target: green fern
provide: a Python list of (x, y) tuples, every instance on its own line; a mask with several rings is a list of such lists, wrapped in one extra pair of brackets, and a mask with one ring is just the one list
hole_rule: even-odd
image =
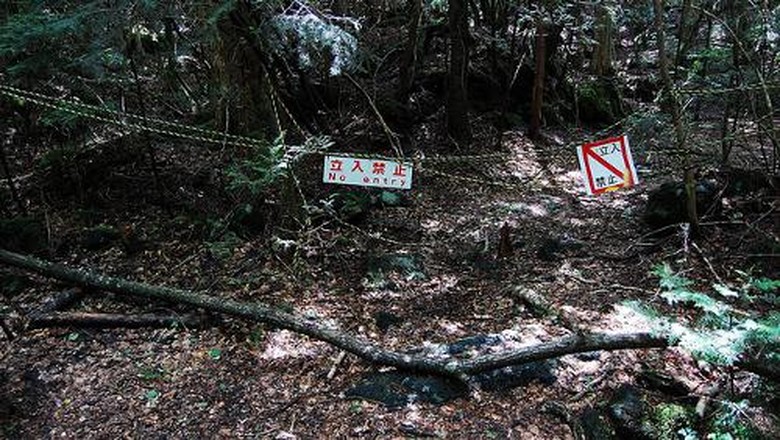
[(773, 360), (777, 358), (780, 345), (780, 313), (774, 312), (764, 317), (755, 312), (746, 312), (736, 307), (750, 304), (752, 298), (746, 293), (754, 284), (748, 283), (738, 291), (722, 284), (715, 284), (712, 289), (725, 300), (720, 300), (711, 295), (693, 290), (691, 280), (674, 271), (669, 264), (665, 263), (655, 267), (652, 273), (659, 277), (659, 284), (662, 289), (661, 296), (672, 306), (692, 306), (700, 311), (698, 318), (693, 324), (662, 314), (646, 305), (637, 302), (627, 303), (629, 307), (652, 321), (655, 325), (656, 331), (667, 335), (671, 341), (692, 354), (695, 358), (717, 365), (732, 365), (747, 353), (760, 351)]

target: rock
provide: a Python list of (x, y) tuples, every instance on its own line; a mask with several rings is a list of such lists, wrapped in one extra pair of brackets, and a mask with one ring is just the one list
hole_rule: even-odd
[(622, 117), (624, 113), (623, 109), (621, 93), (616, 81), (608, 78), (599, 78), (599, 79), (581, 84), (578, 88), (578, 98), (580, 119), (587, 124), (611, 123)]
[(761, 170), (753, 170), (737, 168), (729, 168), (723, 172), (722, 176), (726, 182), (724, 192), (726, 196), (747, 195), (764, 191), (776, 191), (780, 190), (780, 176), (770, 177)]
[(382, 206), (389, 207), (399, 207), (408, 206), (410, 203), (409, 197), (406, 193), (397, 191), (382, 191), (377, 198), (377, 203), (381, 203)]
[(401, 275), (408, 280), (423, 280), (427, 278), (424, 269), (422, 256), (418, 254), (398, 253), (388, 253), (369, 257), (367, 264), (367, 270), (369, 277), (374, 277), (383, 278), (386, 274), (395, 273)]
[(482, 390), (489, 391), (505, 391), (522, 386), (525, 386), (536, 381), (548, 386), (556, 382), (557, 378), (553, 372), (555, 361), (547, 360), (512, 366), (480, 374), (474, 377), (474, 381), (479, 385)]
[[(685, 184), (681, 182), (667, 182), (650, 192), (643, 219), (646, 224), (655, 230), (674, 224), (688, 221), (686, 202)], [(718, 189), (715, 183), (706, 181), (696, 183), (697, 213), (699, 217), (711, 212), (720, 212), (721, 206)]]
[(337, 215), (347, 222), (354, 224), (358, 224), (366, 220), (373, 205), (373, 201), (370, 193), (353, 191), (354, 192), (341, 192), (333, 194), (328, 202)]
[(555, 261), (559, 259), (560, 254), (564, 253), (571, 250), (580, 250), (584, 245), (585, 243), (566, 234), (556, 237), (546, 237), (541, 243), (537, 251), (537, 257), (544, 261)]
[(671, 397), (681, 398), (689, 396), (691, 392), (687, 386), (679, 380), (670, 375), (664, 373), (651, 370), (642, 370), (637, 377), (637, 381), (647, 389), (659, 391)]
[(612, 421), (614, 424), (616, 433), (622, 438), (630, 438), (638, 440), (649, 439), (647, 426), (645, 426), (644, 420), (646, 415), (647, 407), (646, 403), (643, 401), (641, 391), (635, 387), (630, 385), (622, 385), (614, 394), (608, 405), (608, 412)]
[(587, 440), (608, 440), (617, 439), (617, 435), (608, 415), (606, 411), (603, 409), (587, 409), (580, 417), (580, 423), (584, 435)]
[(458, 398), (467, 396), (468, 388), (462, 383), (451, 379), (428, 375), (407, 374), (395, 372), (373, 373), (365, 376), (360, 383), (345, 392), (345, 397), (362, 399), (381, 403), (389, 407), (401, 407), (411, 403), (425, 402), (439, 405)]
[[(546, 360), (507, 367), (479, 374), (473, 377), (474, 382), (482, 389), (486, 391), (503, 391), (530, 384), (531, 382), (538, 381), (545, 385), (550, 385), (558, 379), (553, 372), (555, 361), (551, 360)], [(461, 355), (469, 351), (479, 355), (490, 353), (490, 348), (502, 344), (504, 341), (500, 335), (478, 335), (465, 338), (447, 345), (446, 352), (450, 355)]]

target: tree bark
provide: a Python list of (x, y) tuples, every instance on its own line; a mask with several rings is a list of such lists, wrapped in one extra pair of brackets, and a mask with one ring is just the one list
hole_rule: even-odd
[(588, 334), (567, 336), (557, 340), (467, 360), (452, 358), (437, 358), (388, 350), (364, 338), (352, 335), (340, 329), (324, 325), (314, 320), (291, 313), (285, 312), (262, 303), (251, 304), (179, 289), (144, 284), (68, 267), (0, 249), (0, 263), (30, 271), (46, 276), (85, 287), (112, 292), (118, 295), (126, 295), (183, 304), (196, 307), (293, 331), (330, 344), (373, 364), (393, 367), (403, 370), (414, 371), (458, 378), (512, 365), (517, 365), (570, 354), (593, 351), (668, 347), (666, 338), (648, 333), (614, 334)]
[(535, 75), (532, 95), (531, 114), (531, 122), (529, 130), (529, 137), (532, 139), (539, 139), (541, 132), (544, 86), (546, 57), (546, 27), (541, 20), (537, 25), (536, 37), (535, 60)]
[(457, 142), (468, 144), (471, 140), (471, 133), (468, 116), (467, 77), (469, 64), (467, 6), (464, 0), (449, 0), (449, 25), (450, 55), (448, 77), (447, 112), (447, 129), (450, 136)]
[(416, 71), (417, 59), (419, 40), (419, 29), (422, 17), (423, 0), (407, 0), (410, 16), (407, 26), (407, 38), (405, 50), (400, 63), (399, 86), (396, 94), (396, 98), (403, 106), (407, 105), (415, 77)]
[(598, 12), (596, 26), (596, 38), (597, 46), (594, 52), (592, 61), (594, 74), (600, 77), (605, 76), (610, 76), (612, 73), (612, 63), (614, 48), (613, 49), (614, 31), (614, 24), (610, 12), (604, 4), (597, 6)]

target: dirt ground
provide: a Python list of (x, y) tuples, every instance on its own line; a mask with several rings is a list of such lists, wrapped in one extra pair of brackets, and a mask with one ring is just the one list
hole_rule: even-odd
[[(667, 310), (651, 267), (667, 261), (706, 290), (717, 276), (732, 281), (741, 267), (770, 272), (775, 261), (751, 257), (764, 239), (761, 230), (772, 232), (772, 216), (746, 215), (741, 219), (755, 223), (756, 231), (721, 221), (733, 219), (731, 208), (704, 225), (704, 238), (687, 247), (680, 232), (654, 239), (641, 219), (648, 191), (680, 172), (670, 163), (636, 145), (633, 152), (640, 171), (640, 185), (595, 197), (584, 195), (571, 133), (548, 134), (546, 144), (534, 146), (521, 132), (506, 132), (499, 145), (486, 151), (500, 156), (466, 163), (428, 161), (417, 173), (406, 206), (375, 208), (357, 224), (324, 219), (307, 226), (291, 252), (280, 248), (282, 241), (264, 237), (242, 240), (222, 256), (202, 240), (190, 218), (151, 203), (153, 188), (144, 165), (128, 165), (111, 176), (101, 196), (106, 203), (88, 217), (77, 200), (60, 200), (34, 209), (47, 216), (50, 233), (58, 242), (55, 261), (152, 284), (181, 287), (244, 301), (263, 301), (331, 322), (397, 351), (482, 334), (512, 334), (528, 345), (570, 333), (552, 318), (536, 318), (513, 294), (515, 286), (534, 290), (566, 313), (578, 326), (595, 331), (617, 332), (642, 330), (647, 322), (622, 304), (628, 300), (639, 300)], [(2, 338), (0, 434), (8, 438), (406, 438), (413, 437), (551, 439), (575, 438), (564, 417), (547, 410), (555, 401), (573, 415), (600, 403), (622, 384), (634, 383), (639, 370), (656, 369), (677, 377), (700, 394), (721, 372), (704, 368), (677, 349), (605, 352), (591, 357), (565, 356), (554, 367), (555, 381), (490, 392), (483, 391), (440, 405), (417, 403), (389, 409), (379, 403), (346, 398), (343, 393), (376, 368), (348, 354), (340, 363), (338, 349), (289, 332), (225, 318), (218, 327), (199, 329), (48, 329), (27, 331), (11, 342)], [(218, 196), (201, 193), (182, 179), (216, 157), (181, 142), (161, 145), (163, 183), (169, 198), (188, 202)], [(142, 252), (127, 256), (119, 246), (89, 252), (78, 245), (78, 232), (95, 223), (132, 226), (146, 244)], [(419, 255), (425, 277), (392, 276), (392, 288), (373, 282), (368, 275), (370, 257), (389, 253)], [(129, 302), (101, 292), (91, 292), (76, 310), (185, 312), (176, 305)], [(4, 301), (21, 316), (66, 287), (35, 276), (25, 292)], [(318, 184), (320, 157), (300, 167), (298, 177), (307, 196), (323, 199), (346, 188)], [(750, 394), (759, 383), (755, 376), (737, 372), (737, 393)], [(512, 255), (497, 259), (501, 227), (506, 225), (512, 245)], [(399, 319), (383, 332), (376, 323), (380, 311)]]

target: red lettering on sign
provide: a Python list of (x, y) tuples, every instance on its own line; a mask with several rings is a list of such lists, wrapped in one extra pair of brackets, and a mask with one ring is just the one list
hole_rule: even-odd
[(330, 170), (333, 171), (342, 171), (343, 162), (341, 160), (335, 159), (331, 161), (330, 166)]
[(404, 166), (400, 164), (396, 164), (394, 168), (393, 175), (395, 176), (399, 176), (403, 177), (406, 176), (406, 170)]
[(373, 164), (372, 173), (375, 174), (379, 174), (384, 175), (385, 173), (386, 163), (382, 162), (376, 162)]
[(362, 168), (360, 160), (354, 160), (354, 164), (351, 171), (357, 171), (364, 172), (363, 168)]

